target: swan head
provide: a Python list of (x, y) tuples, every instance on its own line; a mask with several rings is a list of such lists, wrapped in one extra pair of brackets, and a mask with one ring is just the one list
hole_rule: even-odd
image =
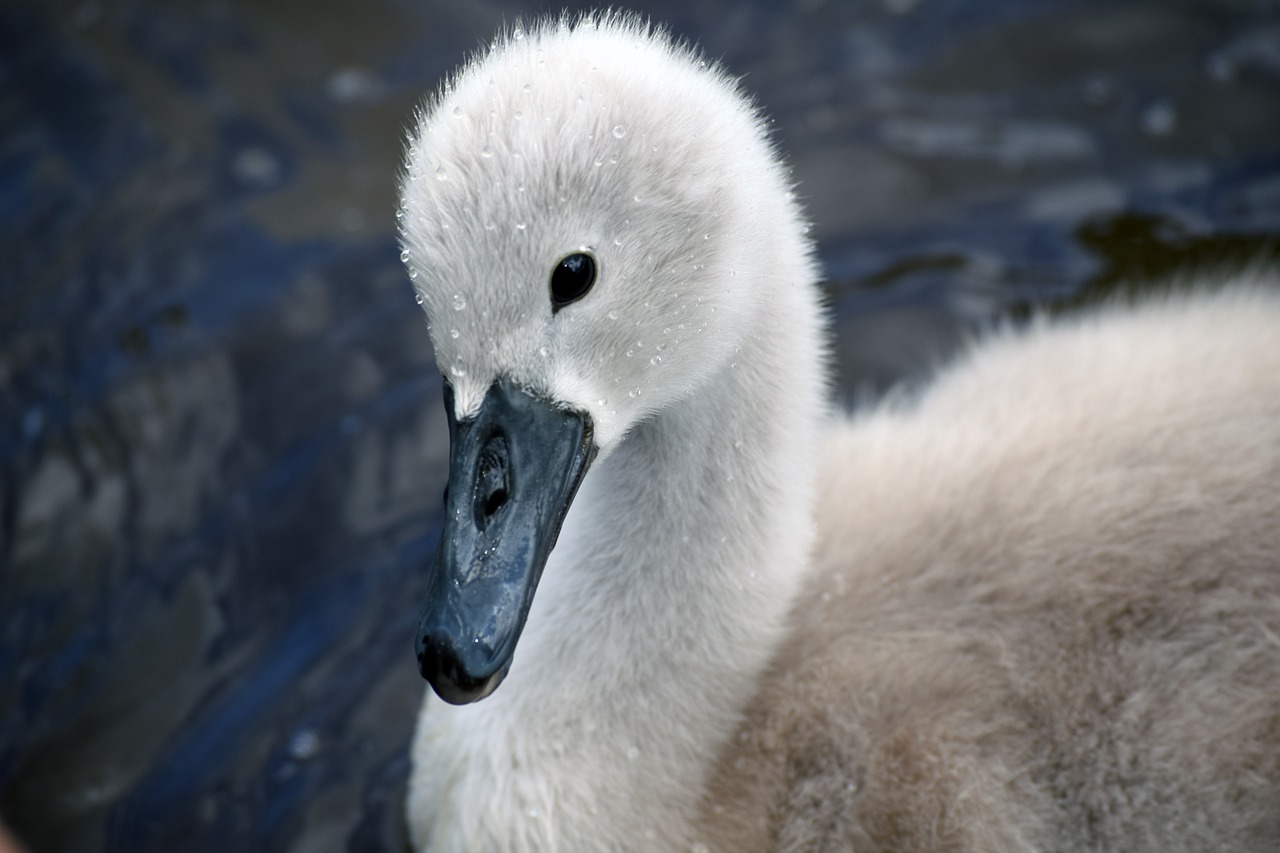
[(429, 333), (445, 382), (452, 446), (446, 520), (418, 640), (419, 665), (439, 695), (456, 704), (485, 697), (505, 676), (542, 568), (570, 502), (593, 457), (608, 455), (635, 425), (697, 390), (729, 361), (767, 298), (762, 276), (745, 274), (777, 221), (796, 228), (795, 251), (809, 256), (785, 177), (756, 109), (732, 78), (633, 16), (607, 15), (512, 29), (461, 69), (421, 110), (409, 135), (399, 213), (403, 257), (428, 320)]

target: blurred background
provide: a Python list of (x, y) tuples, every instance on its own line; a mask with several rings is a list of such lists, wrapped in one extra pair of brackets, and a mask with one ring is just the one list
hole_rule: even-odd
[[(411, 650), (425, 566), (435, 546), (448, 440), (424, 320), (399, 264), (392, 219), (400, 146), (413, 104), (503, 23), (560, 7), (514, 0), (47, 2), (8, 0), (0, 7), (0, 815), (35, 853), (51, 851), (402, 851), (406, 749), (422, 687)], [(741, 74), (771, 116), (814, 221), (835, 320), (841, 393), (851, 402), (921, 376), (982, 325), (1044, 305), (1067, 306), (1174, 271), (1263, 258), (1280, 264), (1280, 4), (1253, 0), (756, 0), (737, 3), (667, 0), (635, 4)]]

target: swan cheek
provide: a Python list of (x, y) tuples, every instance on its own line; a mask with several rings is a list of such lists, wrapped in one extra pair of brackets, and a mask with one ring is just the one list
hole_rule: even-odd
[(445, 395), (451, 442), (449, 483), (444, 526), (430, 578), (416, 644), (420, 671), (441, 698), (454, 705), (480, 700), (496, 689), (508, 670), (538, 582), (565, 515), (596, 452), (590, 415), (561, 409), (526, 392), (506, 380), (498, 380), (488, 390), (475, 415), (461, 421), (456, 419), (452, 388), (446, 382)]

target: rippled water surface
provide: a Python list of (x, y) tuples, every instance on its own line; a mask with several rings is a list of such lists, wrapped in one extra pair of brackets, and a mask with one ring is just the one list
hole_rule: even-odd
[[(447, 441), (425, 324), (398, 261), (392, 220), (400, 141), (412, 104), (500, 24), (543, 4), (378, 0), (336, 8), (311, 2), (39, 3), (11, 0), (0, 8), (0, 816), (37, 851), (400, 851), (407, 743), (422, 686), (410, 651), (426, 562), (435, 545)], [(1271, 2), (909, 0), (716, 3), (683, 0), (644, 7), (743, 75), (772, 117), (813, 216), (836, 318), (841, 387), (849, 399), (918, 376), (982, 323), (1041, 304), (1081, 302), (1133, 280), (1217, 262), (1280, 257), (1280, 10)]]

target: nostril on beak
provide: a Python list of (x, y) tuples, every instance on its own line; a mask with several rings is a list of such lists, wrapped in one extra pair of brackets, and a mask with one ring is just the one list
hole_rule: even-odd
[(495, 515), (499, 513), (509, 500), (508, 475), (508, 452), (505, 439), (500, 435), (495, 435), (487, 444), (482, 452), (477, 472), (475, 500), (475, 514), (477, 526), (482, 530), (486, 528)]
[(497, 513), (506, 503), (508, 498), (508, 494), (505, 488), (500, 487), (490, 494), (486, 500), (484, 506), (484, 515), (491, 516)]

